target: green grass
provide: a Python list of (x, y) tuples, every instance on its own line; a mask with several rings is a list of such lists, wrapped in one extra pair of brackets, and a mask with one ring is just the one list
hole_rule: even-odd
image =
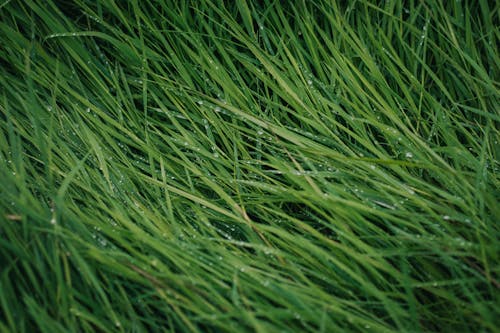
[(500, 326), (499, 126), (500, 118), (499, 4), (494, 1), (270, 1), (154, 1), (60, 1), (10, 0), (0, 2), (0, 332), (492, 332)]

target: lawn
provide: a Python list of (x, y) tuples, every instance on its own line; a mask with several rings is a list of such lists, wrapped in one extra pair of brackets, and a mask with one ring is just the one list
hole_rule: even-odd
[(500, 136), (500, 3), (486, 0), (428, 1), (348, 1), (96, 0), (5, 0), (0, 2), (0, 332), (404, 332), (494, 332), (500, 325), (500, 181), (499, 172)]

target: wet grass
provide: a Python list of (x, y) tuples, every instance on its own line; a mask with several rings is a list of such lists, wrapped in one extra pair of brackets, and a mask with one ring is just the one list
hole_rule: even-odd
[(499, 125), (499, 5), (489, 1), (357, 1), (265, 2), (239, 1), (11, 1), (0, 3), (0, 332), (351, 332), (493, 332), (499, 325)]

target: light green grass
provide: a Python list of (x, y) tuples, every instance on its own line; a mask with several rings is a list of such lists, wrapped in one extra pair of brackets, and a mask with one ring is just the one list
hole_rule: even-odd
[(499, 207), (499, 5), (492, 1), (332, 1), (233, 1), (54, 1), (14, 0), (0, 2), (0, 332), (492, 332), (500, 326)]

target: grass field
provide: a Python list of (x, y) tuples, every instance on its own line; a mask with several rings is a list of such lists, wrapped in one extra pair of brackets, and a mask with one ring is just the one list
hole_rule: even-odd
[(499, 3), (494, 1), (374, 1), (244, 1), (202, 0), (198, 1), (80, 0), (70, 1), (0, 0), (0, 332), (494, 332), (500, 325), (499, 129), (500, 115)]

